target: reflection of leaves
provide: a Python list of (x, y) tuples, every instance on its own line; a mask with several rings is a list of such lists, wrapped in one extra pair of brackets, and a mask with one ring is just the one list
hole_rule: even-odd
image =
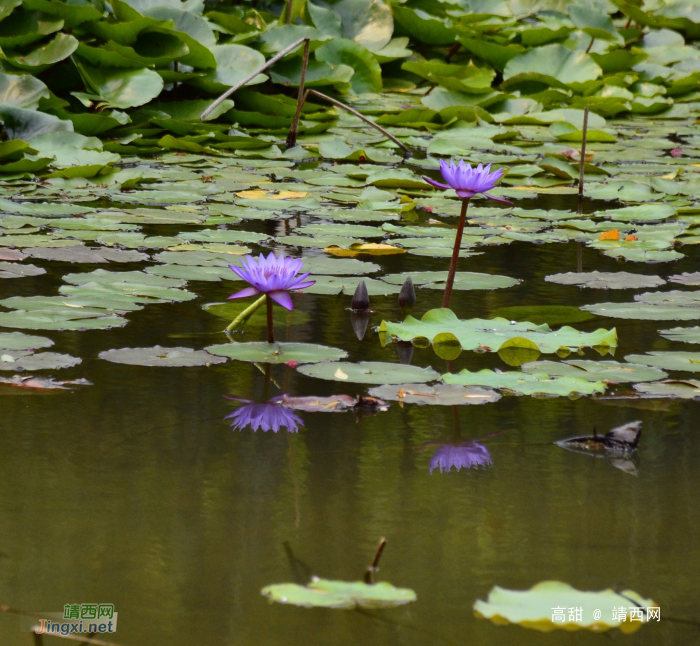
[[(613, 608), (623, 606), (627, 609), (632, 604), (644, 609), (658, 606), (650, 599), (645, 599), (635, 592), (628, 590), (618, 593), (610, 589), (597, 592), (580, 591), (565, 583), (554, 581), (544, 581), (525, 591), (515, 591), (495, 586), (490, 592), (487, 601), (476, 600), (474, 610), (478, 617), (487, 618), (498, 624), (506, 623), (515, 624), (545, 632), (558, 629), (604, 631), (617, 627), (624, 633), (633, 633), (642, 626), (643, 621), (631, 621), (625, 612), (625, 619), (619, 618), (613, 619)], [(562, 622), (552, 622), (552, 608), (580, 607), (584, 609), (582, 621), (571, 620), (566, 612)], [(602, 614), (600, 619), (594, 619), (593, 609), (600, 609)]]

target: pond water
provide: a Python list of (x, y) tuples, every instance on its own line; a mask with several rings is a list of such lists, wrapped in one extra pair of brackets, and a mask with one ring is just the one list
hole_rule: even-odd
[[(202, 310), (201, 304), (222, 301), (241, 284), (190, 282), (198, 299), (178, 304), (156, 304), (129, 315), (129, 325), (108, 331), (46, 332), (56, 343), (53, 350), (84, 358), (80, 366), (61, 371), (60, 378), (87, 378), (95, 385), (28, 396), (22, 388), (3, 391), (0, 436), (0, 600), (25, 611), (60, 611), (66, 603), (113, 603), (121, 616), (115, 641), (128, 646), (213, 644), (472, 644), (597, 644), (608, 638), (587, 632), (542, 633), (515, 626), (502, 627), (473, 615), (472, 605), (495, 585), (524, 590), (543, 580), (561, 580), (583, 590), (631, 589), (661, 605), (661, 620), (630, 636), (608, 633), (617, 642), (674, 646), (697, 643), (700, 510), (698, 402), (667, 399), (627, 399), (628, 385), (594, 398), (503, 396), (498, 402), (472, 406), (392, 405), (377, 415), (298, 413), (304, 424), (297, 433), (233, 430), (227, 417), (238, 405), (226, 395), (260, 401), (286, 392), (296, 396), (367, 393), (367, 386), (310, 378), (285, 365), (264, 368), (237, 360), (208, 367), (166, 368), (120, 365), (97, 359), (98, 352), (112, 348), (180, 345), (197, 348), (227, 341), (221, 332), (226, 322)], [(454, 291), (451, 308), (462, 318), (490, 317), (497, 308), (519, 305), (581, 305), (608, 300), (631, 301), (630, 290), (599, 291), (544, 282), (546, 275), (576, 270), (577, 243), (537, 245), (515, 242), (460, 261), (459, 271), (486, 272), (525, 279), (519, 287), (489, 291)], [(259, 593), (269, 583), (307, 582), (310, 575), (343, 580), (360, 580), (382, 535), (388, 542), (380, 563), (379, 579), (416, 590), (418, 602), (389, 610), (332, 611), (271, 604)], [(399, 361), (395, 343), (383, 347), (371, 327), (362, 341), (355, 339), (348, 309), (350, 296), (295, 295), (295, 307), (310, 316), (305, 323), (276, 327), (277, 338), (345, 348), (350, 360)], [(634, 476), (609, 462), (554, 447), (554, 440), (605, 430), (639, 418), (644, 424)], [(598, 318), (574, 325), (579, 330), (616, 327), (620, 339), (614, 358), (654, 350), (687, 348), (657, 334), (677, 323)], [(583, 270), (624, 271), (664, 276), (697, 268), (698, 254), (693, 244), (678, 263), (623, 265), (586, 247), (583, 252)], [(441, 444), (483, 438), (491, 465), (444, 472), (436, 464)], [(54, 294), (74, 265), (37, 261), (49, 274), (2, 283), (4, 295)], [(407, 254), (372, 258), (387, 273), (446, 269), (449, 260)], [(510, 368), (494, 353), (462, 352), (451, 369)], [(372, 327), (402, 317), (394, 296), (372, 297)], [(30, 636), (19, 632), (17, 616), (0, 616), (1, 643), (10, 646), (29, 644)], [(411, 364), (446, 371), (445, 362), (430, 348), (415, 348)], [(419, 288), (415, 317), (441, 304), (442, 291)], [(264, 328), (253, 324), (238, 340), (264, 340)], [(278, 234), (280, 223), (265, 221), (244, 228)], [(576, 208), (572, 197), (545, 203), (544, 208)], [(603, 359), (594, 349), (584, 350), (584, 359)], [(151, 226), (148, 235), (173, 235)], [(524, 206), (543, 208), (541, 199)]]

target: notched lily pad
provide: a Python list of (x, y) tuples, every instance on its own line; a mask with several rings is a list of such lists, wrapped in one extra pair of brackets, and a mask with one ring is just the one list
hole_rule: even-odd
[[(453, 289), (460, 290), (490, 290), (515, 286), (523, 281), (509, 277), (490, 274), (469, 272), (456, 272)], [(443, 290), (448, 276), (448, 271), (433, 271), (429, 272), (407, 272), (382, 276), (381, 280), (394, 285), (402, 285), (409, 276), (416, 286)]]
[(114, 262), (137, 262), (148, 260), (148, 256), (137, 251), (112, 249), (103, 247), (89, 247), (81, 245), (72, 245), (64, 247), (27, 248), (23, 251), (29, 256), (39, 259), (75, 263), (87, 263), (92, 264)]
[(18, 332), (12, 332), (10, 333), (0, 333), (0, 350), (26, 350), (50, 347), (54, 345), (53, 341), (47, 338), (38, 336), (28, 335)]
[(27, 370), (32, 371), (50, 369), (59, 369), (72, 367), (81, 363), (81, 359), (68, 355), (51, 352), (42, 352), (34, 354), (30, 351), (14, 350), (16, 351), (0, 351), (0, 370), (9, 370), (20, 371)]
[(638, 363), (621, 363), (613, 361), (602, 361), (570, 360), (561, 362), (547, 361), (534, 361), (523, 365), (521, 369), (525, 372), (532, 374), (546, 374), (552, 377), (571, 377), (593, 381), (602, 381), (608, 383), (634, 383), (646, 381), (653, 381), (665, 378), (666, 374), (661, 370)]
[(204, 366), (226, 362), (226, 358), (212, 355), (205, 351), (182, 347), (173, 347), (169, 348), (158, 346), (148, 348), (128, 348), (114, 349), (102, 352), (98, 355), (101, 359), (115, 363), (131, 365), (173, 367), (181, 367)]
[(667, 380), (649, 383), (635, 384), (634, 389), (642, 395), (657, 398), (700, 399), (700, 380)]
[(315, 607), (326, 608), (347, 609), (359, 607), (364, 608), (383, 608), (400, 606), (414, 601), (418, 598), (413, 590), (405, 588), (397, 588), (386, 582), (374, 583), (334, 581), (315, 578), (306, 586), (288, 583), (267, 586), (261, 590), (262, 595), (274, 602), (299, 606), (308, 608)]
[(26, 264), (6, 262), (0, 262), (0, 279), (17, 278), (42, 275), (46, 273), (45, 269), (30, 264)]
[(335, 361), (346, 357), (347, 353), (340, 349), (321, 345), (304, 343), (282, 343), (251, 342), (247, 343), (232, 343), (215, 345), (204, 348), (207, 352), (213, 355), (244, 361), (266, 363), (279, 364), (293, 361), (299, 363), (312, 363), (328, 361)]
[(476, 405), (494, 402), (498, 401), (501, 397), (499, 393), (489, 388), (438, 384), (431, 386), (415, 383), (417, 384), (384, 385), (370, 389), (369, 394), (374, 397), (392, 401), (423, 405), (440, 405), (444, 406), (463, 405)]

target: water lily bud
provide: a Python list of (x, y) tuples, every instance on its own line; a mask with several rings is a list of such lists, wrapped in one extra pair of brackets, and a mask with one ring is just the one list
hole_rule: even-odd
[(369, 309), (370, 303), (368, 292), (364, 281), (361, 281), (358, 285), (352, 298), (351, 303), (351, 309), (354, 311), (365, 311)]
[(399, 294), (398, 300), (400, 308), (410, 310), (416, 305), (416, 295), (413, 283), (410, 276), (406, 278)]

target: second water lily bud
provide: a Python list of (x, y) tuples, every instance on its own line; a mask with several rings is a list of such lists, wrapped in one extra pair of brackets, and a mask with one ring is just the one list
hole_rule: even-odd
[(399, 305), (402, 309), (409, 310), (415, 306), (416, 302), (416, 295), (413, 283), (410, 276), (406, 278), (406, 279), (400, 291), (398, 299)]
[(365, 311), (370, 309), (370, 302), (368, 292), (364, 281), (361, 281), (358, 285), (352, 298), (351, 303), (351, 310), (356, 311)]

